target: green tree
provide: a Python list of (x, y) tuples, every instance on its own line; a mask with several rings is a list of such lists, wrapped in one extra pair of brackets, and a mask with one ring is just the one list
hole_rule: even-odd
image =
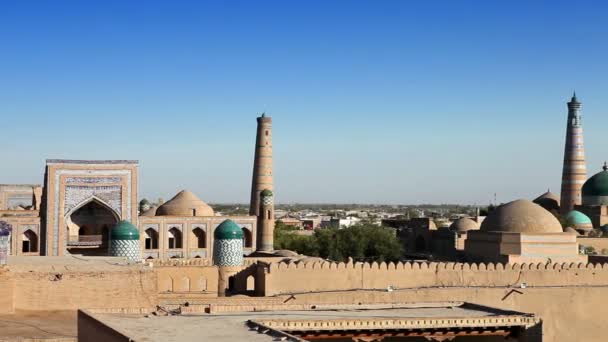
[(298, 235), (294, 229), (278, 222), (275, 228), (275, 248), (292, 250), (304, 255), (316, 256), (335, 261), (345, 261), (350, 257), (359, 261), (398, 261), (402, 255), (402, 246), (399, 242), (394, 229), (361, 223), (348, 228), (340, 229), (335, 228), (319, 229), (311, 236)]

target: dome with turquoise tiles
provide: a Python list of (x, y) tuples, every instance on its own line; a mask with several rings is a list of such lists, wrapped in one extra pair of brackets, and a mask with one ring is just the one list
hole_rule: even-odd
[(584, 225), (591, 226), (592, 222), (590, 218), (586, 215), (581, 212), (576, 210), (572, 210), (565, 215), (564, 219), (567, 225), (572, 227), (576, 227)]
[(268, 197), (273, 196), (273, 192), (272, 191), (268, 189), (263, 189), (265, 190), (261, 191), (261, 196), (264, 197)]
[(603, 170), (590, 178), (583, 184), (582, 189), (582, 205), (590, 205), (594, 206), (599, 205), (608, 205), (608, 165), (604, 162)]
[(110, 233), (110, 238), (109, 255), (112, 256), (124, 257), (132, 261), (138, 261), (141, 259), (140, 252), (139, 229), (128, 221), (124, 220), (117, 223), (112, 229)]
[(244, 235), (242, 229), (234, 221), (227, 219), (220, 224), (214, 231), (213, 260), (213, 264), (217, 266), (241, 266), (243, 263), (243, 241)]
[(139, 229), (128, 221), (124, 220), (119, 222), (112, 228), (110, 236), (112, 240), (139, 240)]
[(214, 231), (214, 239), (236, 239), (241, 240), (244, 236), (242, 229), (234, 221), (227, 219), (220, 224)]

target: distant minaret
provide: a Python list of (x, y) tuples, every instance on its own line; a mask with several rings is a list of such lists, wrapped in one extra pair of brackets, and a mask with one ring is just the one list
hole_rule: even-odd
[(560, 207), (562, 215), (574, 209), (574, 205), (581, 205), (581, 188), (587, 178), (583, 133), (580, 109), (582, 104), (577, 100), (576, 93), (574, 93), (571, 101), (567, 103), (568, 107), (568, 116), (563, 165), (562, 181)]
[(267, 189), (274, 192), (273, 181), (272, 143), (272, 121), (271, 117), (266, 117), (264, 112), (257, 120), (257, 130), (253, 174), (249, 215), (259, 215), (260, 203), (260, 195), (261, 191)]
[(272, 191), (265, 189), (260, 194), (261, 199), (260, 202), (260, 210), (257, 219), (257, 229), (258, 233), (257, 242), (257, 251), (270, 252), (274, 250), (274, 230), (275, 226), (274, 205), (274, 200)]

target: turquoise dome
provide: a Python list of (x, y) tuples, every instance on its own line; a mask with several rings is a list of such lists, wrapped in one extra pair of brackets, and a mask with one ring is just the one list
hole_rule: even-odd
[(228, 240), (239, 240), (243, 239), (244, 235), (242, 230), (233, 220), (227, 219), (220, 224), (214, 231), (214, 239), (219, 240), (217, 239)]
[(582, 188), (582, 195), (584, 201), (584, 197), (608, 196), (608, 169), (605, 163), (603, 170), (590, 178), (585, 182)]
[(565, 219), (567, 225), (571, 226), (575, 226), (588, 224), (592, 224), (592, 222), (590, 218), (586, 215), (579, 211), (573, 210), (566, 214)]
[(111, 240), (139, 240), (140, 237), (138, 228), (133, 225), (128, 221), (124, 220), (117, 223), (112, 229), (110, 234)]

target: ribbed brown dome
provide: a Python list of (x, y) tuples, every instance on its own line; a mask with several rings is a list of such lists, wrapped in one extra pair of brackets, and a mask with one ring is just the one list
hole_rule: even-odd
[(560, 200), (559, 196), (549, 191), (547, 191), (532, 201), (535, 203), (541, 206), (547, 210), (554, 212), (559, 212), (560, 206)]
[(214, 212), (212, 208), (191, 192), (186, 190), (182, 190), (170, 200), (159, 207), (156, 211), (156, 216), (214, 216)]
[(450, 230), (458, 232), (465, 232), (471, 230), (478, 230), (479, 226), (477, 222), (469, 218), (460, 218), (452, 223), (450, 226)]
[(485, 231), (511, 232), (528, 233), (562, 233), (563, 229), (556, 217), (542, 207), (528, 200), (520, 199), (499, 206), (487, 216), (487, 218), (482, 222), (480, 230)]

